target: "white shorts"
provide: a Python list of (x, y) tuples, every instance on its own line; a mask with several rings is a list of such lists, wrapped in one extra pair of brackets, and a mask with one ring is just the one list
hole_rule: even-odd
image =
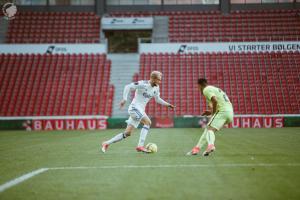
[(129, 126), (129, 124), (134, 126), (136, 129), (140, 123), (140, 122), (142, 119), (142, 118), (146, 117), (148, 118), (147, 114), (143, 110), (139, 108), (134, 105), (130, 105), (128, 109), (129, 117), (127, 121), (126, 119), (126, 122)]

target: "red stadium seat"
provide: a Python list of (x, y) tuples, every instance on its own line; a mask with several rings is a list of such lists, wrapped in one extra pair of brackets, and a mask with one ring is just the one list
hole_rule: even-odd
[(176, 12), (169, 11), (161, 12), (138, 12), (134, 13), (126, 12), (111, 12), (110, 16), (120, 17), (161, 15), (165, 16), (169, 16), (169, 42), (216, 42), (221, 41), (226, 42), (249, 41), (286, 41), (299, 40), (300, 29), (299, 10), (295, 9), (296, 10), (273, 10), (251, 11), (234, 11), (227, 16), (222, 15), (219, 11), (209, 12), (205, 11), (199, 12), (176, 11)]
[(6, 43), (99, 43), (100, 39), (100, 18), (96, 14), (88, 12), (87, 13), (67, 12), (25, 12), (21, 11), (23, 12), (19, 12), (21, 16), (14, 19), (9, 22), (6, 39)]
[[(134, 75), (133, 80), (135, 81), (147, 78), (149, 73), (153, 70), (160, 70), (163, 74), (161, 89), (161, 97), (178, 106), (175, 113), (165, 109), (151, 101), (147, 109), (147, 113), (151, 116), (198, 115), (202, 113), (206, 108), (205, 100), (201, 97), (196, 85), (198, 77), (206, 77), (211, 84), (220, 87), (227, 93), (233, 104), (234, 108), (236, 114), (288, 114), (299, 113), (300, 109), (300, 101), (295, 102), (291, 102), (289, 98), (300, 99), (299, 89), (300, 85), (299, 79), (300, 71), (296, 66), (300, 65), (300, 52), (277, 53), (273, 52), (271, 53), (234, 53), (190, 54), (186, 55), (174, 54), (141, 54), (140, 59), (140, 72)], [(284, 68), (280, 63), (284, 63)]]
[[(0, 116), (30, 116), (53, 115), (106, 115), (110, 116), (112, 112), (112, 103), (114, 88), (109, 85), (109, 78), (111, 63), (106, 60), (106, 55), (100, 54), (57, 55), (21, 54), (0, 54), (0, 89), (1, 93), (0, 100), (1, 107), (0, 112)], [(99, 85), (105, 85), (105, 87), (99, 87)], [(82, 63), (88, 63), (83, 66)]]

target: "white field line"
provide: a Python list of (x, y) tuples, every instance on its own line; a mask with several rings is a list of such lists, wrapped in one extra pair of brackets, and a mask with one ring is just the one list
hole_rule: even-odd
[(300, 167), (300, 163), (287, 163), (283, 164), (277, 163), (229, 163), (227, 164), (199, 164), (171, 165), (133, 165), (99, 166), (80, 166), (74, 167), (76, 166), (62, 167), (57, 167), (41, 168), (31, 172), (23, 175), (17, 178), (0, 185), (0, 193), (6, 190), (37, 175), (47, 171), (50, 170), (75, 170), (96, 169), (120, 169), (141, 168), (216, 168), (221, 167), (228, 168), (249, 167)]
[(198, 168), (196, 167), (203, 168), (210, 168), (227, 167), (231, 168), (244, 167), (291, 167), (300, 167), (300, 163), (287, 163), (283, 164), (277, 163), (239, 163), (230, 163), (228, 164), (213, 164), (215, 165), (209, 164), (196, 164), (176, 165), (130, 165), (110, 166), (82, 166), (74, 167), (70, 166), (68, 167), (53, 167), (48, 169), (51, 170), (75, 170), (94, 169), (112, 169), (141, 168)]
[(14, 186), (31, 178), (48, 170), (48, 168), (41, 168), (39, 169), (38, 169), (29, 173), (23, 175), (10, 181), (9, 181), (4, 184), (0, 185), (0, 193), (4, 191), (9, 188)]

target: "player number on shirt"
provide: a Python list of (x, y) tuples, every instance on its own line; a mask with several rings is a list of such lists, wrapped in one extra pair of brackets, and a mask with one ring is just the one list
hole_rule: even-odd
[(226, 102), (229, 102), (229, 99), (225, 93), (220, 89), (219, 88), (219, 92), (223, 94), (223, 97)]

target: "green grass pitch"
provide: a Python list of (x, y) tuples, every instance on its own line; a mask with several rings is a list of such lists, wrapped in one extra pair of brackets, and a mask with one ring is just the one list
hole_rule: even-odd
[[(190, 157), (185, 155), (198, 140), (203, 130), (190, 128), (184, 129), (172, 129), (151, 129), (146, 142), (157, 143), (159, 151), (155, 154), (145, 154), (136, 152), (135, 149), (140, 131), (135, 131), (133, 136), (117, 144), (113, 144), (105, 154), (99, 152), (101, 142), (111, 137), (123, 130), (86, 131), (44, 132), (0, 131), (0, 185), (40, 168), (49, 168), (49, 170), (35, 176), (0, 193), (0, 200), (13, 199), (41, 199), (45, 200), (50, 199), (99, 199), (131, 199), (145, 199), (149, 200), (160, 199), (220, 199), (224, 200), (267, 199), (300, 199), (300, 128), (264, 129), (224, 129), (216, 135), (216, 152), (210, 157), (194, 156)], [(57, 167), (87, 167), (85, 168), (77, 168), (53, 169)]]

